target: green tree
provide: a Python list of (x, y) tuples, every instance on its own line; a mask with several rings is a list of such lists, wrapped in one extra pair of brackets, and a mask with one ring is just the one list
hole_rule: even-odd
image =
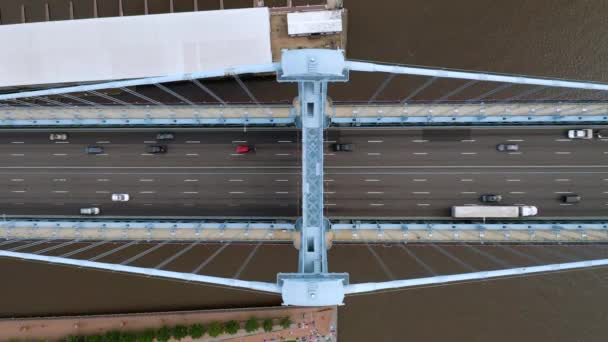
[(274, 324), (272, 319), (265, 319), (263, 322), (263, 328), (265, 332), (269, 332), (273, 330), (273, 328)]
[(167, 342), (171, 337), (171, 331), (168, 327), (164, 326), (158, 330), (156, 334), (156, 338), (158, 342)]
[(180, 325), (176, 325), (178, 326), (173, 327), (172, 331), (172, 335), (176, 340), (180, 340), (188, 336), (188, 329), (186, 326)]
[(138, 334), (137, 339), (138, 342), (154, 342), (154, 340), (156, 336), (156, 331), (152, 329), (148, 329)]
[(65, 342), (81, 342), (83, 339), (81, 337), (75, 336), (69, 336), (65, 338), (62, 340)]
[(200, 338), (204, 335), (206, 331), (205, 326), (204, 326), (201, 324), (194, 324), (189, 327), (189, 335), (193, 338), (195, 339)]
[(258, 320), (254, 317), (252, 317), (246, 322), (245, 326), (245, 330), (250, 333), (257, 331), (260, 327)]
[(120, 338), (120, 332), (116, 331), (110, 331), (108, 332), (102, 336), (102, 340), (105, 342), (118, 342)]
[(104, 342), (103, 337), (99, 335), (89, 335), (84, 337), (84, 342)]
[(208, 328), (208, 332), (211, 337), (216, 337), (220, 335), (224, 332), (224, 327), (221, 323), (217, 322), (211, 322)]
[(225, 325), (225, 331), (230, 334), (233, 335), (237, 333), (240, 328), (240, 325), (237, 321), (233, 320), (229, 320)]
[(132, 332), (122, 332), (120, 335), (119, 342), (136, 342), (137, 338), (136, 334)]
[(281, 317), (279, 324), (285, 329), (289, 328), (291, 326), (292, 322), (290, 318), (288, 317), (283, 317), (282, 319)]

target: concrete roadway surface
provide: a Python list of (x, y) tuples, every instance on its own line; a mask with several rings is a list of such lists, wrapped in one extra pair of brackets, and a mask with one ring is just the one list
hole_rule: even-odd
[[(0, 214), (23, 216), (77, 215), (80, 207), (100, 206), (103, 216), (223, 216), (294, 217), (300, 215), (300, 139), (298, 130), (265, 129), (197, 130), (173, 129), (177, 139), (167, 142), (169, 153), (154, 155), (145, 153), (145, 146), (155, 143), (156, 130), (111, 131), (102, 129), (94, 131), (0, 131), (0, 155), (4, 161), (0, 166)], [(479, 204), (478, 197), (485, 193), (502, 194), (504, 204), (527, 204), (539, 206), (540, 217), (608, 217), (608, 141), (599, 139), (587, 140), (570, 140), (565, 137), (566, 127), (520, 127), (516, 128), (373, 128), (332, 129), (326, 132), (325, 171), (325, 204), (327, 217), (382, 217), (393, 218), (448, 217), (451, 205)], [(333, 152), (330, 148), (334, 141), (354, 143), (355, 152)], [(497, 143), (517, 143), (521, 149), (516, 153), (496, 152)], [(579, 204), (561, 203), (561, 196), (570, 192), (583, 196)], [(69, 132), (68, 142), (53, 142), (48, 139), (49, 132)], [(236, 145), (255, 144), (256, 153), (241, 155), (235, 153)], [(111, 193), (130, 193), (131, 200), (125, 203), (111, 202)], [(104, 154), (88, 155), (83, 152), (87, 145), (104, 146)]]

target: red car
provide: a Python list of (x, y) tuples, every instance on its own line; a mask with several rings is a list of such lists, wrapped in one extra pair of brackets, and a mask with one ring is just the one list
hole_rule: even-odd
[(255, 150), (255, 146), (253, 145), (238, 145), (236, 148), (236, 153), (243, 154), (244, 154), (256, 151)]

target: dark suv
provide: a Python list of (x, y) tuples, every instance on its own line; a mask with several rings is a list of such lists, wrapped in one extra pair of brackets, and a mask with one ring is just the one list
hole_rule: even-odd
[(149, 153), (153, 154), (162, 153), (166, 153), (167, 151), (167, 146), (165, 145), (150, 145), (146, 146), (146, 152)]
[(497, 194), (485, 194), (480, 197), (480, 201), (484, 203), (498, 203), (502, 200), (502, 196)]
[(338, 152), (352, 152), (353, 150), (353, 144), (351, 143), (335, 143), (337, 144), (333, 144), (332, 149), (333, 147), (333, 151)]

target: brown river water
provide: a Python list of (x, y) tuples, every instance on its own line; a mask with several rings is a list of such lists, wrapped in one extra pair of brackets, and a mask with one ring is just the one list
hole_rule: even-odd
[[(357, 59), (604, 81), (608, 81), (605, 58), (608, 53), (608, 2), (599, 0), (522, 0), (500, 1), (465, 0), (459, 1), (431, 0), (344, 0), (349, 12), (348, 58)], [(604, 341), (608, 339), (607, 289), (608, 269), (593, 270), (393, 292), (347, 298), (345, 306), (340, 308), (339, 329), (340, 341)], [(260, 294), (185, 283), (0, 259), (0, 315), (4, 317), (40, 315), (104, 313), (278, 305), (280, 298)], [(334, 246), (329, 253), (331, 271), (350, 271), (353, 281), (381, 280), (387, 276), (364, 244), (360, 246)], [(272, 281), (277, 271), (290, 272), (296, 269), (297, 251), (288, 244), (261, 247), (240, 278)], [(254, 246), (237, 244), (226, 249), (203, 271), (207, 274), (232, 276)], [(396, 278), (419, 274), (420, 269), (397, 248), (379, 246), (374, 249)], [(25, 3), (29, 20), (44, 20), (43, 0), (2, 0), (0, 4), (3, 23), (17, 22), (20, 17), (19, 4)], [(191, 270), (217, 246), (202, 246), (191, 251), (172, 265), (172, 269)], [(331, 86), (332, 96), (344, 100), (365, 100), (374, 90), (374, 86), (351, 87)], [(428, 251), (428, 247), (418, 247), (417, 254), (439, 271), (464, 271)], [(67, 0), (49, 0), (54, 19), (67, 18)], [(98, 0), (100, 16), (117, 15), (117, 0)], [(91, 1), (75, 0), (75, 16), (80, 17), (91, 16)], [(142, 13), (142, 1), (124, 0), (126, 14)], [(167, 1), (150, 1), (150, 12), (167, 12)], [(352, 76), (360, 84), (378, 84), (383, 78), (369, 76)], [(149, 255), (150, 266), (166, 257), (175, 246), (168, 246), (167, 255)], [(176, 10), (188, 10), (192, 1), (175, 0)], [(228, 6), (246, 6), (251, 1), (225, 0)], [(212, 8), (217, 1), (199, 0), (200, 9)], [(256, 94), (273, 96), (263, 81)], [(488, 262), (468, 254), (469, 263)]]

